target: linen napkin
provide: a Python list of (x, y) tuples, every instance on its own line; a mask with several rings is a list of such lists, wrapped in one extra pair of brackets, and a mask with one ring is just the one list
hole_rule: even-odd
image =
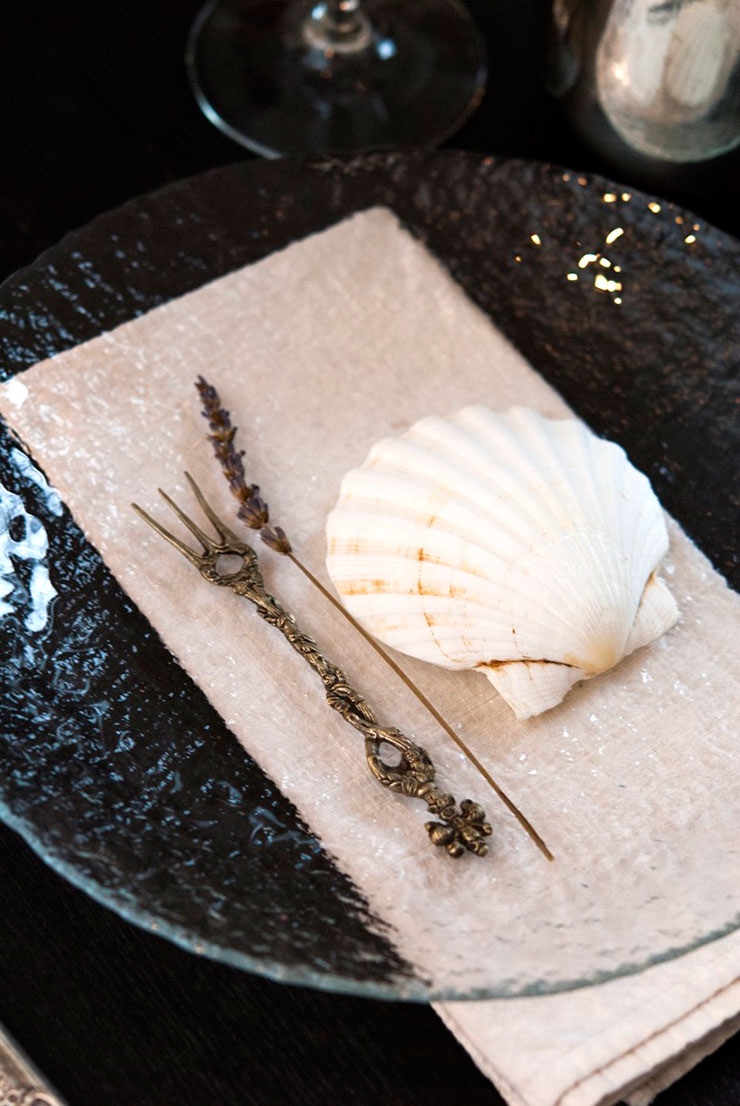
[[(234, 508), (208, 447), (192, 384), (199, 372), (212, 379), (240, 426), (250, 480), (257, 480), (303, 561), (325, 582), (323, 525), (345, 471), (363, 461), (370, 444), (428, 414), (448, 414), (475, 402), (499, 409), (523, 403), (549, 416), (568, 416), (567, 406), (388, 211), (376, 208), (219, 280), (29, 370), (0, 390), (0, 409), (21, 436), (109, 567), (248, 750), (279, 785), (387, 924), (400, 952), (445, 993), (467, 993), (476, 977), (484, 990), (495, 975), (499, 994), (539, 997), (439, 1004), (440, 1014), (511, 1103), (526, 1106), (606, 1106), (643, 1082), (636, 1106), (733, 1028), (740, 1006), (738, 937), (731, 935), (640, 974), (624, 974), (729, 931), (739, 909), (732, 723), (740, 703), (733, 625), (740, 601), (673, 522), (667, 576), (683, 616), (670, 634), (607, 674), (574, 689), (561, 706), (527, 723), (518, 723), (484, 678), (396, 657), (406, 673), (464, 737), (542, 833), (557, 859), (548, 864), (410, 692), (287, 560), (261, 553), (266, 582), (333, 657), (345, 666), (384, 722), (397, 726), (429, 749), (445, 787), (485, 802), (496, 829), (492, 859), (455, 864), (429, 847), (422, 828), (423, 808), (380, 789), (366, 770), (361, 741), (323, 706), (314, 676), (240, 598), (211, 589), (128, 509), (132, 499), (162, 519), (157, 484), (192, 511), (182, 471), (192, 472), (219, 513), (229, 519)], [(543, 997), (540, 993), (618, 977), (611, 982)]]

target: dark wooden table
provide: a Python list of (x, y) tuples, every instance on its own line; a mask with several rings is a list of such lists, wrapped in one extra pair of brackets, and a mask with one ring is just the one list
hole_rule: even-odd
[[(206, 1103), (334, 1106), (337, 1102), (418, 1106), (434, 1101), (495, 1106), (501, 1099), (428, 1008), (337, 996), (279, 985), (198, 959), (122, 921), (53, 874), (14, 833), (0, 825), (0, 1020), (72, 1106), (202, 1106)], [(205, 121), (190, 95), (182, 60), (185, 37), (200, 0), (9, 0), (0, 11), (0, 80), (2, 100), (0, 277), (29, 263), (68, 231), (141, 192), (247, 155)], [(483, 105), (450, 146), (533, 158), (619, 175), (576, 138), (542, 88), (548, 7), (546, 0), (472, 0), (471, 6), (490, 44), (491, 77)], [(737, 1106), (740, 1101), (740, 1051), (737, 1037), (659, 1098), (659, 1106)], [(737, 161), (700, 183), (669, 182), (662, 190), (730, 232), (739, 233)]]

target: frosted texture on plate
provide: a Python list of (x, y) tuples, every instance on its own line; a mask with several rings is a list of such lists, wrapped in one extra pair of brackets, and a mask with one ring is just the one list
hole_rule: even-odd
[[(535, 723), (516, 724), (483, 680), (403, 661), (408, 671), (476, 750), (548, 840), (558, 862), (548, 865), (414, 702), (284, 562), (270, 561), (269, 583), (347, 666), (382, 715), (428, 746), (449, 789), (484, 800), (497, 825), (492, 860), (455, 865), (428, 850), (421, 827), (424, 811), (383, 792), (367, 777), (357, 739), (318, 704), (316, 686), (244, 604), (215, 612), (211, 594), (196, 589), (190, 569), (143, 538), (124, 506), (134, 496), (152, 509), (158, 481), (183, 498), (182, 467), (189, 465), (224, 512), (231, 506), (208, 455), (190, 387), (197, 370), (213, 377), (243, 428), (251, 469), (306, 561), (321, 572), (323, 518), (335, 499), (339, 478), (376, 438), (429, 411), (449, 412), (468, 402), (528, 403), (553, 416), (565, 405), (502, 341), (434, 263), (382, 213), (372, 213), (350, 232), (343, 227), (313, 242), (310, 266), (297, 265), (298, 254), (272, 257), (263, 269), (240, 272), (44, 367), (44, 398), (28, 376), (29, 397), (19, 410), (3, 405), (103, 554), (247, 747), (296, 805), (378, 916), (386, 920), (400, 961), (383, 982), (331, 963), (331, 940), (307, 941), (303, 964), (294, 955), (282, 974), (329, 985), (409, 996), (531, 993), (580, 985), (647, 965), (730, 929), (738, 920), (730, 706), (737, 684), (723, 674), (733, 662), (729, 623), (738, 602), (674, 525), (670, 583), (685, 618), (657, 648), (636, 654), (615, 672), (573, 692), (566, 705)], [(702, 327), (693, 322), (711, 288), (717, 316), (731, 326), (729, 285), (736, 247), (712, 231), (713, 268), (685, 274), (684, 248), (643, 208), (618, 214), (632, 229), (618, 262), (637, 284), (647, 270), (663, 288), (648, 317), (644, 292), (623, 304), (624, 347), (613, 349), (614, 301), (595, 286), (568, 283), (564, 277), (579, 242), (604, 242), (616, 215), (597, 196), (549, 170), (432, 156), (429, 160), (381, 160), (334, 171), (335, 190), (322, 210), (327, 176), (316, 177), (313, 224), (297, 200), (285, 216), (296, 234), (394, 193), (394, 204), (447, 258), (497, 318), (597, 430), (620, 441), (657, 483), (661, 495), (724, 564), (726, 529), (704, 514), (708, 496), (680, 498), (707, 466), (721, 472), (729, 444), (688, 401), (659, 439), (649, 434), (655, 346), (647, 348), (665, 313), (684, 336), (672, 349), (684, 391), (699, 370)], [(239, 171), (170, 193), (158, 248), (178, 245), (175, 215), (205, 205), (202, 255), (213, 257), (219, 233), (232, 252), (209, 262), (194, 260), (193, 227), (173, 294), (255, 254), (256, 246), (235, 247), (229, 180), (238, 193)], [(276, 972), (270, 927), (257, 955), (229, 939), (230, 917), (245, 905), (233, 884), (222, 887), (220, 947), (199, 946), (229, 961)], [(177, 887), (164, 926), (185, 943), (207, 907), (197, 878)], [(613, 386), (629, 353), (632, 387), (642, 402), (622, 426)], [(703, 454), (674, 493), (669, 478), (691, 459), (680, 447), (695, 431)], [(225, 650), (220, 620), (238, 619), (238, 638)], [(274, 194), (289, 195), (292, 168), (267, 166), (282, 182)], [(108, 319), (120, 322), (132, 308), (111, 294)], [(158, 277), (147, 271), (140, 302), (154, 303)], [(534, 225), (543, 244), (517, 269)], [(256, 227), (274, 217), (274, 206), (257, 199)], [(579, 349), (569, 342), (574, 307), (580, 311)], [(100, 326), (98, 319), (79, 322), (76, 338), (88, 337)], [(274, 872), (285, 858), (279, 835), (271, 843)], [(330, 291), (333, 307), (325, 327), (315, 325)], [(469, 213), (447, 223), (453, 195)], [(713, 358), (721, 408), (723, 352)], [(17, 363), (32, 363), (40, 353), (19, 345)], [(187, 819), (183, 819), (177, 846), (188, 857)], [(294, 879), (293, 858), (282, 870), (285, 882)], [(674, 399), (665, 379), (659, 401)], [(65, 448), (74, 431), (77, 459)], [(195, 878), (205, 860), (191, 855)]]

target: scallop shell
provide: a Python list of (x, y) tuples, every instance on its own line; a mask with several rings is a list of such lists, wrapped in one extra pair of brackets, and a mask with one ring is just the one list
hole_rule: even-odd
[(452, 669), (475, 669), (484, 673), (521, 720), (556, 706), (576, 682), (607, 671), (632, 651), (662, 635), (679, 615), (673, 597), (655, 571), (669, 548), (663, 512), (647, 478), (633, 467), (620, 447), (597, 437), (579, 421), (547, 419), (524, 407), (498, 414), (481, 407), (468, 407), (449, 420), (430, 416), (416, 423), (401, 437), (376, 443), (363, 466), (345, 475), (338, 502), (327, 521), (328, 572), (347, 609), (371, 634), (402, 653)]

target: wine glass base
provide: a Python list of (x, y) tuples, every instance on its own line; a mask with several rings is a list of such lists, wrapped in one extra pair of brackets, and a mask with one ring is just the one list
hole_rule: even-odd
[(435, 145), (455, 132), (480, 102), (486, 79), (486, 47), (467, 10), (456, 0), (363, 0), (362, 10), (372, 30), (357, 50), (322, 49), (312, 38), (307, 21), (311, 9), (298, 0), (214, 0), (201, 11), (191, 31), (185, 60), (195, 96), (208, 119), (238, 143), (266, 157), (407, 145)]

